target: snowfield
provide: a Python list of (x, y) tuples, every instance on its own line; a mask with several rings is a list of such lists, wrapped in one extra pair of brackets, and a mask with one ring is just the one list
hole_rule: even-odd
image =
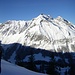
[(16, 65), (10, 63), (4, 60), (0, 61), (2, 62), (1, 67), (2, 67), (2, 71), (0, 75), (45, 75), (47, 74), (38, 73), (31, 71), (22, 67), (20, 67)]

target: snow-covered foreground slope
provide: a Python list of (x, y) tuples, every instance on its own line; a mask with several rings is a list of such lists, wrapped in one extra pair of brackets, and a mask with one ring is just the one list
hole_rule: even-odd
[[(18, 43), (19, 43), (25, 46), (29, 46), (33, 47), (38, 48), (49, 50), (53, 49), (54, 50), (57, 52), (61, 51), (64, 52), (74, 52), (75, 44), (75, 26), (73, 24), (59, 16), (58, 17), (54, 19), (51, 17), (47, 15), (42, 14), (37, 17), (29, 21), (14, 21), (16, 20), (8, 21), (6, 22), (1, 24), (0, 27), (0, 39), (2, 42), (2, 44)], [(66, 51), (64, 50), (67, 49)]]
[(28, 70), (22, 67), (20, 67), (16, 65), (10, 63), (3, 60), (2, 61), (2, 66), (1, 64), (2, 68), (2, 71), (0, 75), (45, 75), (47, 74), (38, 73)]

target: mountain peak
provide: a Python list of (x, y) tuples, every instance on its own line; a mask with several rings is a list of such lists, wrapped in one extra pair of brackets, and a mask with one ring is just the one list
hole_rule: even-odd
[(46, 20), (53, 19), (50, 15), (46, 15), (42, 13), (43, 14), (41, 14), (36, 18), (39, 19), (40, 18)]
[(66, 25), (71, 24), (68, 20), (65, 19), (60, 16), (59, 15), (56, 19), (56, 20), (61, 21), (66, 23), (68, 24)]
[(60, 16), (59, 16), (55, 19), (59, 20), (63, 20), (64, 19)]
[[(12, 22), (8, 21), (8, 22), (3, 24), (2, 27), (0, 24), (0, 40), (1, 40), (3, 44), (15, 43), (16, 42), (21, 43), (22, 45), (26, 44), (24, 45), (29, 46), (37, 48), (41, 48), (49, 50), (51, 49), (55, 49), (57, 52), (57, 48), (60, 46), (57, 47), (57, 43), (56, 42), (58, 42), (62, 44), (64, 42), (60, 42), (60, 39), (62, 39), (62, 41), (66, 41), (65, 40), (70, 38), (71, 40), (74, 36), (75, 39), (75, 26), (70, 23), (68, 23), (70, 22), (66, 20), (60, 16), (59, 15), (56, 19), (52, 19), (52, 17), (48, 15), (42, 14), (39, 15), (39, 16), (29, 21), (16, 21)], [(55, 43), (55, 44), (51, 44), (55, 41), (56, 41)], [(56, 45), (56, 49), (54, 46)]]

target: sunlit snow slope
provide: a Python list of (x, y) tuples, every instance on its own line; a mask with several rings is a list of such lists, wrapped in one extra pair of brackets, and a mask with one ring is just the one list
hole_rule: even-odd
[(66, 52), (74, 52), (75, 44), (75, 26), (71, 23), (63, 18), (59, 16), (58, 17), (54, 19), (50, 16), (48, 15), (40, 14), (39, 16), (29, 21), (16, 21), (14, 20), (10, 21), (10, 20), (6, 22), (1, 24), (0, 27), (0, 40), (1, 40), (3, 44), (17, 43), (21, 43), (22, 45), (29, 46), (33, 47), (38, 48), (49, 50), (52, 50), (53, 48), (54, 51), (61, 52), (61, 51)]

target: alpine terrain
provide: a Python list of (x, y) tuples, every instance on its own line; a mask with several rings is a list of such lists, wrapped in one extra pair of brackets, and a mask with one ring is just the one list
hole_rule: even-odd
[[(51, 17), (47, 15), (42, 14), (38, 16), (39, 17), (33, 19), (29, 21), (16, 21), (14, 20), (10, 21), (10, 20), (4, 23), (0, 24), (0, 39), (2, 42), (2, 44), (8, 44), (15, 43), (19, 43), (23, 45), (32, 47), (44, 49), (49, 50), (53, 49), (54, 50), (57, 52), (61, 51), (66, 52), (74, 52), (74, 48), (75, 34), (75, 26), (73, 24), (59, 16), (58, 17), (54, 19)], [(61, 49), (64, 48), (63, 50)], [(65, 50), (66, 49), (68, 50)]]
[(3, 51), (2, 58), (12, 63), (14, 63), (20, 66), (22, 66), (29, 69), (34, 71), (43, 73), (47, 73), (51, 75), (54, 75), (54, 72), (56, 75), (60, 74), (61, 75), (74, 75), (75, 73), (75, 25), (60, 16), (59, 16), (56, 18), (52, 18), (51, 16), (43, 14), (40, 14), (38, 17), (34, 18), (31, 20), (27, 21), (23, 21), (19, 20), (20, 21), (12, 20), (8, 20), (8, 21), (4, 23), (0, 23), (0, 36), (1, 46), (3, 47)]

